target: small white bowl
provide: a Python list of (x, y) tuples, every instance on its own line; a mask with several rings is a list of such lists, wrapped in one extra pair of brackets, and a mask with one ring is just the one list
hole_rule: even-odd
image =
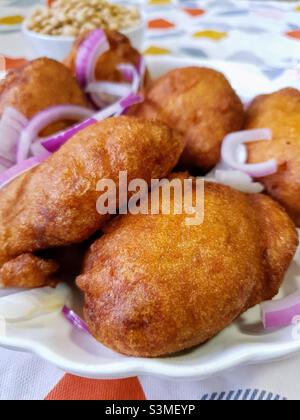
[[(22, 27), (22, 32), (32, 47), (37, 57), (45, 56), (60, 61), (64, 60), (69, 53), (76, 38), (68, 36), (59, 36), (45, 35), (28, 29), (27, 26), (28, 21), (24, 20)], [(145, 35), (146, 27), (145, 19), (142, 16), (139, 24), (131, 28), (126, 29), (119, 31), (129, 38), (133, 47), (141, 51), (143, 47)]]

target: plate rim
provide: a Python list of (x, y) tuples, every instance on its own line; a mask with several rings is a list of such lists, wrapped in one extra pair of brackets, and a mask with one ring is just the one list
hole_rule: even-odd
[[(65, 372), (79, 376), (92, 379), (119, 379), (140, 376), (149, 376), (169, 380), (180, 380), (187, 379), (192, 381), (203, 380), (236, 368), (248, 365), (257, 365), (282, 359), (293, 355), (300, 351), (300, 340), (282, 343), (272, 343), (266, 344), (259, 343), (241, 344), (235, 347), (235, 350), (239, 349), (240, 355), (233, 357), (226, 356), (224, 361), (223, 355), (219, 361), (211, 361), (204, 364), (185, 366), (174, 366), (174, 364), (163, 364), (163, 358), (148, 359), (128, 357), (124, 356), (124, 361), (111, 362), (101, 366), (95, 365), (86, 366), (67, 361), (50, 350), (41, 344), (34, 343), (29, 340), (0, 337), (0, 346), (12, 350), (23, 351), (34, 354)], [(229, 347), (226, 351), (230, 354), (234, 347)]]

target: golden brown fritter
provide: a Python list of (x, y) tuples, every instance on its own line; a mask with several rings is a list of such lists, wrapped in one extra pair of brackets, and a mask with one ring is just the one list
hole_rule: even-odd
[(279, 167), (276, 174), (266, 177), (260, 179), (269, 194), (283, 205), (289, 213), (297, 225), (300, 226), (300, 93), (297, 89), (288, 88), (279, 91), (270, 95), (265, 95), (257, 97), (250, 106), (247, 116), (247, 129), (258, 128), (270, 128), (273, 133), (273, 137), (272, 141), (258, 142), (249, 144), (249, 163), (259, 163), (271, 159), (276, 159)]
[(153, 83), (146, 91), (146, 101), (134, 110), (135, 115), (151, 119), (156, 118), (176, 129), (185, 136), (187, 146), (182, 156), (180, 166), (185, 169), (193, 170), (199, 169), (206, 173), (219, 162), (221, 144), (226, 134), (230, 132), (240, 130), (244, 122), (244, 113), (242, 103), (228, 82), (222, 74), (212, 69), (195, 67), (188, 67), (171, 71)]
[[(134, 66), (138, 66), (140, 59), (140, 55), (138, 51), (132, 47), (129, 39), (124, 35), (115, 31), (105, 31), (111, 49), (100, 57), (97, 63), (95, 76), (98, 81), (114, 81), (118, 82), (124, 80), (120, 72), (116, 67), (120, 64), (133, 64)], [(64, 62), (67, 67), (75, 74), (77, 53), (80, 46), (90, 32), (88, 32), (84, 35), (79, 37), (75, 42), (72, 50)]]
[(97, 200), (102, 193), (96, 190), (98, 182), (104, 178), (112, 180), (118, 183), (120, 171), (128, 171), (128, 182), (139, 177), (149, 183), (152, 178), (166, 177), (177, 163), (184, 146), (180, 135), (174, 132), (162, 123), (146, 121), (131, 117), (120, 117), (106, 120), (96, 124), (78, 133), (57, 152), (45, 162), (21, 176), (0, 191), (0, 266), (9, 261), (25, 253), (32, 253), (39, 250), (82, 242), (100, 229), (111, 216), (98, 214), (96, 207)]
[(46, 286), (55, 286), (57, 283), (55, 276), (59, 268), (58, 264), (52, 260), (45, 260), (37, 257), (31, 254), (23, 254), (13, 260), (11, 260), (4, 264), (0, 269), (0, 287), (11, 288), (17, 287), (20, 288), (36, 288)]
[[(95, 242), (87, 256), (84, 273), (77, 279), (77, 284), (85, 293), (85, 317), (91, 332), (97, 340), (114, 350), (127, 355), (141, 357), (154, 357), (174, 353), (203, 343), (217, 334), (250, 307), (277, 294), (285, 272), (291, 261), (298, 243), (295, 227), (284, 211), (271, 199), (262, 195), (247, 195), (221, 185), (205, 183), (205, 222), (199, 226), (186, 226), (186, 215), (129, 215), (117, 217), (105, 230), (105, 235)], [(178, 175), (182, 180), (185, 175)], [(195, 189), (192, 194), (195, 200)]]
[[(31, 62), (20, 68), (11, 70), (3, 81), (0, 82), (0, 117), (6, 107), (13, 107), (30, 119), (39, 112), (52, 106), (59, 105), (70, 105), (87, 106), (87, 100), (79, 85), (69, 69), (59, 62), (46, 58), (41, 58)], [(53, 125), (43, 132), (44, 136), (69, 126), (71, 122), (64, 121)]]

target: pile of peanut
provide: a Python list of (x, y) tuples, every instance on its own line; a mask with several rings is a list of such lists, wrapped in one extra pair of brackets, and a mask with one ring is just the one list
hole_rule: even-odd
[(116, 30), (120, 31), (135, 26), (140, 22), (141, 18), (140, 14), (137, 8), (133, 7), (126, 7), (103, 0), (55, 0), (50, 7), (37, 7), (28, 20), (27, 29), (46, 35), (61, 36), (77, 36), (87, 31), (93, 30), (98, 28)]

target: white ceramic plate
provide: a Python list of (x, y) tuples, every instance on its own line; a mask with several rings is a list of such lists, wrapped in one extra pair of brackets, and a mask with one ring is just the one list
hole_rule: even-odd
[[(9, 348), (33, 352), (67, 372), (86, 377), (99, 379), (128, 377), (138, 375), (150, 375), (163, 378), (182, 379), (202, 379), (245, 364), (251, 364), (270, 361), (288, 356), (300, 350), (300, 338), (296, 339), (292, 327), (270, 332), (264, 331), (260, 319), (259, 306), (245, 314), (237, 321), (208, 343), (197, 348), (172, 357), (156, 359), (143, 359), (126, 357), (113, 352), (98, 343), (90, 336), (73, 328), (64, 318), (59, 311), (22, 322), (8, 322), (6, 326), (6, 333), (0, 337), (0, 345)], [(256, 94), (274, 90), (286, 84), (285, 78), (271, 82), (258, 70), (254, 67), (220, 62), (204, 62), (192, 59), (164, 58), (150, 58), (148, 63), (153, 77), (157, 76), (173, 68), (191, 65), (204, 65), (212, 67), (224, 72), (231, 81), (238, 92), (247, 101)], [(300, 288), (300, 266), (295, 262), (300, 260), (299, 256), (291, 266), (279, 296), (286, 296)], [(81, 306), (81, 300), (77, 293), (70, 289), (71, 305), (75, 310)], [(16, 303), (22, 299), (20, 294), (9, 297)], [(300, 89), (300, 83), (295, 80), (294, 85), (298, 83)], [(0, 312), (2, 306), (0, 297)]]

